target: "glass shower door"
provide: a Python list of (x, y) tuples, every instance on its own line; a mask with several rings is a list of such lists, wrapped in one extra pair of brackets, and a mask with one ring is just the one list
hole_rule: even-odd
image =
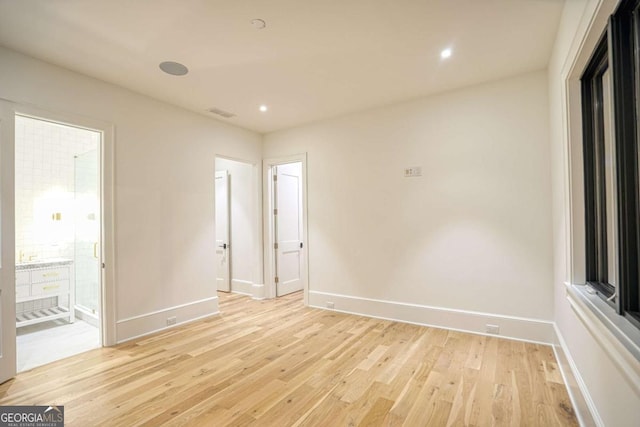
[(84, 320), (97, 326), (99, 317), (100, 267), (100, 216), (98, 158), (98, 150), (94, 150), (75, 156), (75, 199), (76, 209), (75, 232), (75, 257), (74, 261), (75, 277), (75, 298), (76, 310)]

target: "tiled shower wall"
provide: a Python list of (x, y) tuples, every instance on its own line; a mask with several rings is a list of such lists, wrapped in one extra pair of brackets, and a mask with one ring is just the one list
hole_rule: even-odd
[[(15, 176), (16, 198), (16, 263), (20, 262), (20, 250), (24, 262), (30, 257), (38, 259), (56, 257), (73, 258), (74, 254), (74, 156), (84, 153), (98, 147), (100, 137), (99, 133), (20, 116), (16, 116)], [(61, 213), (61, 221), (55, 221), (50, 218), (55, 213)]]

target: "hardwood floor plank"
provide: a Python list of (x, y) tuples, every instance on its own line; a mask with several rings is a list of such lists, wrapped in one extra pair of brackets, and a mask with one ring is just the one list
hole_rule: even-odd
[(356, 316), (304, 307), (300, 293), (272, 300), (256, 301), (242, 295), (219, 293), (221, 314), (110, 348), (98, 349), (25, 372), (0, 386), (0, 404), (64, 404), (67, 426), (203, 426), (357, 426), (473, 426), (506, 425), (574, 426), (578, 425), (551, 347)]
[(375, 402), (365, 416), (358, 425), (361, 426), (381, 425), (386, 416), (390, 409), (393, 405), (393, 401), (385, 398), (379, 397)]
[(303, 415), (298, 421), (291, 426), (306, 426), (323, 426), (332, 425), (341, 426), (348, 425), (347, 418), (350, 413), (349, 408), (349, 404), (341, 400), (330, 393), (326, 396), (323, 396), (322, 402), (308, 414)]

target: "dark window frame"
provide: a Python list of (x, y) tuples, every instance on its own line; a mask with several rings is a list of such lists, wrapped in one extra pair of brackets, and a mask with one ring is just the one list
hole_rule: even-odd
[[(640, 144), (640, 129), (638, 125), (640, 109), (640, 0), (623, 0), (614, 14), (610, 17), (608, 28), (598, 44), (581, 77), (582, 92), (583, 140), (585, 195), (585, 234), (586, 282), (621, 315), (640, 329), (640, 180), (638, 148)], [(609, 283), (607, 268), (606, 199), (604, 169), (604, 142), (602, 76), (609, 67), (611, 72), (614, 120), (612, 124), (615, 142), (614, 153), (616, 165), (615, 176), (616, 191), (617, 253), (617, 282), (615, 287)]]
[(584, 181), (585, 203), (586, 277), (588, 283), (608, 300), (615, 292), (615, 288), (609, 281), (607, 268), (608, 262), (606, 216), (606, 198), (604, 164), (604, 133), (603, 94), (602, 77), (609, 67), (608, 44), (608, 39), (605, 34), (599, 42), (582, 76), (583, 152), (585, 177)]

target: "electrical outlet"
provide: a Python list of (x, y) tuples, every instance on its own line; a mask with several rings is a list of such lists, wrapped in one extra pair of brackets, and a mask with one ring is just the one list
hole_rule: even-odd
[(404, 169), (404, 177), (418, 177), (422, 176), (422, 169), (419, 165), (414, 167), (409, 167)]
[(177, 319), (176, 316), (174, 316), (166, 319), (166, 322), (167, 326), (175, 325), (177, 323)]
[(487, 333), (499, 335), (500, 333), (500, 329), (499, 325), (487, 324), (486, 325), (486, 331)]
[(335, 306), (333, 302), (326, 302), (326, 307), (330, 309), (334, 309)]

